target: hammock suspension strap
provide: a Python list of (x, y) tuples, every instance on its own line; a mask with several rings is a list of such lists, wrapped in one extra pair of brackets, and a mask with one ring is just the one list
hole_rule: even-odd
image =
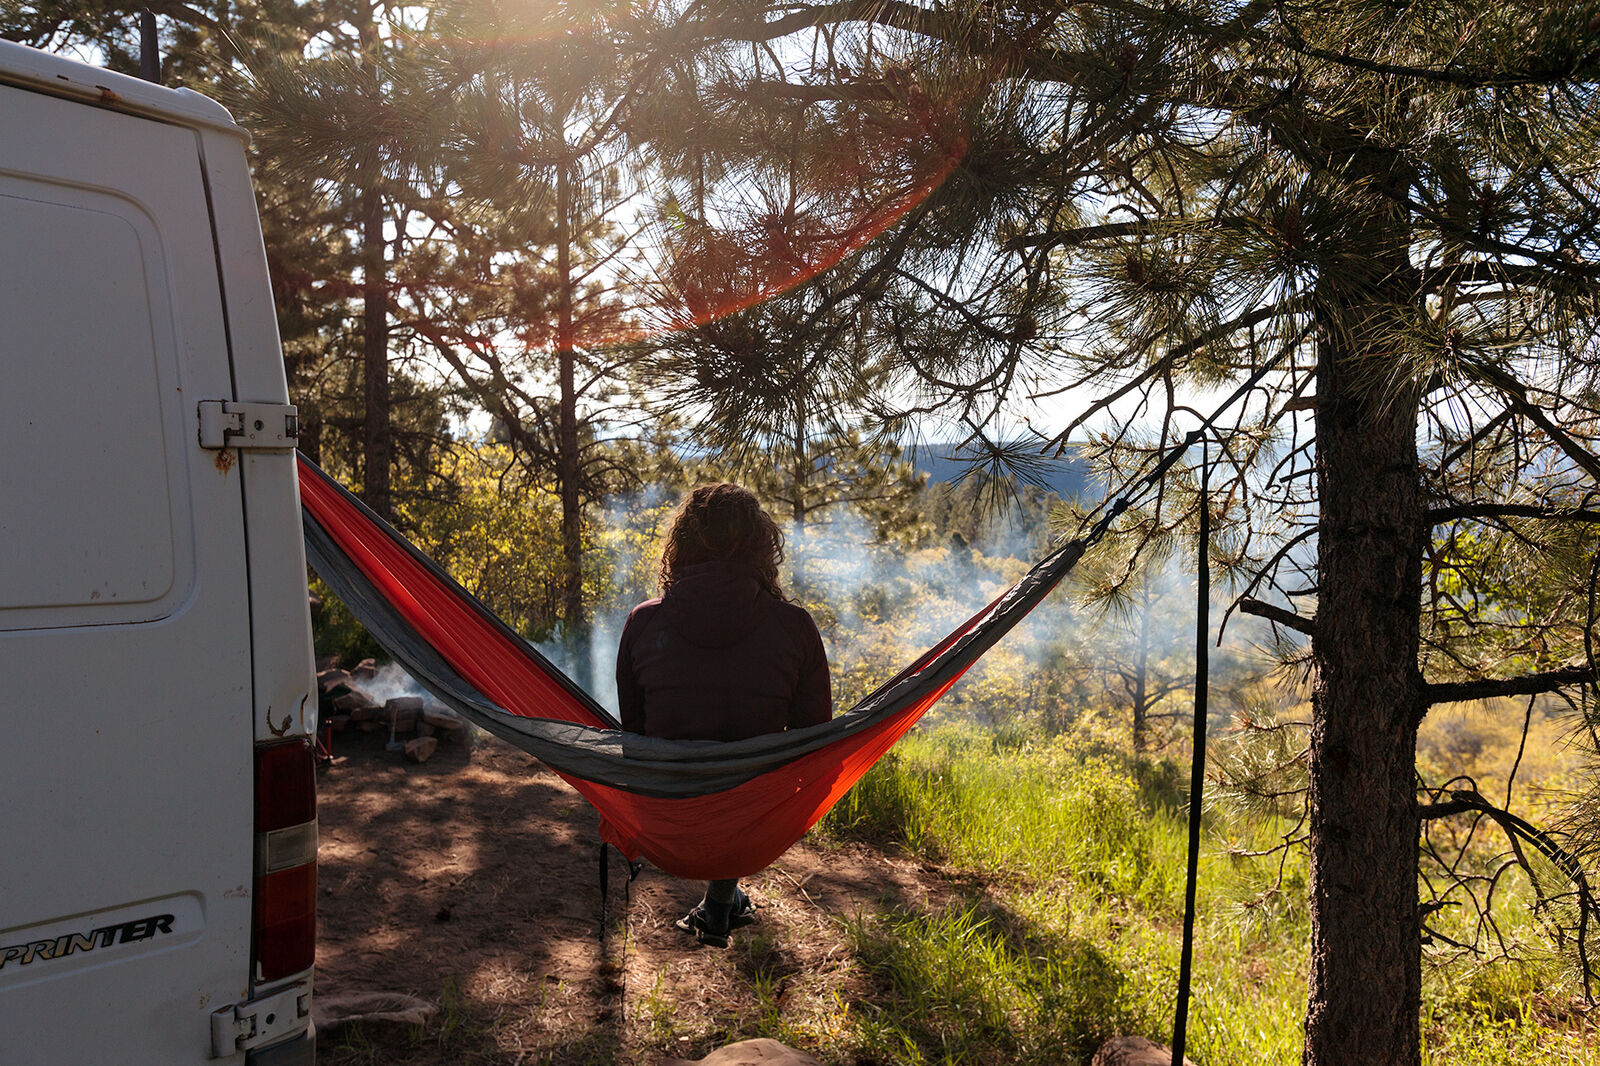
[(1185, 916), (1173, 1035), (1172, 1066), (1183, 1066), (1189, 1003), (1191, 996), (1193, 948), (1206, 750), (1210, 612), (1209, 536), (1210, 524), (1208, 483), (1209, 477), (1209, 455), (1207, 446), (1202, 454), (1197, 542), (1197, 582), (1192, 757), (1189, 796)]

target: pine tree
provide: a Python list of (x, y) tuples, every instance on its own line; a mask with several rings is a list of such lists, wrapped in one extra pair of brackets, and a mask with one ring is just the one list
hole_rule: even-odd
[(397, 319), (411, 311), (396, 284), (429, 194), (423, 162), (427, 119), (441, 95), (417, 40), (431, 18), (429, 9), (357, 0), (333, 0), (321, 6), (313, 31), (290, 42), (250, 49), (238, 56), (245, 72), (230, 79), (228, 101), (255, 137), (254, 149), (266, 181), (293, 191), (280, 204), (301, 226), (309, 213), (324, 224), (315, 242), (339, 253), (333, 275), (306, 272), (302, 250), (286, 244), (277, 248), (288, 260), (275, 272), (301, 299), (340, 305), (351, 327), (340, 331), (352, 344), (361, 371), (354, 399), (362, 499), (383, 517), (395, 516), (395, 354), (410, 338), (396, 332)]
[(563, 565), (561, 620), (575, 670), (588, 669), (588, 621), (584, 585), (585, 512), (594, 500), (632, 477), (616, 465), (621, 452), (603, 447), (604, 438), (630, 422), (628, 379), (638, 352), (625, 343), (637, 328), (626, 316), (628, 233), (620, 220), (637, 194), (637, 176), (621, 126), (630, 101), (629, 69), (612, 41), (604, 4), (535, 8), (479, 0), (450, 6), (433, 29), (439, 70), (459, 76), (436, 133), (438, 174), (448, 189), (457, 283), (444, 286), (440, 298), (457, 302), (455, 335), (436, 335), (435, 346), (473, 398), (487, 409), (528, 474), (548, 483), (561, 502)]
[(655, 404), (660, 410), (685, 412), (692, 421), (686, 444), (715, 458), (727, 476), (740, 478), (794, 524), (803, 525), (844, 504), (885, 514), (908, 506), (922, 483), (893, 439), (861, 429), (870, 422), (874, 385), (883, 378), (861, 341), (866, 330), (831, 299), (825, 282), (769, 299), (755, 307), (684, 326), (646, 342), (651, 350), (639, 372), (651, 385)]

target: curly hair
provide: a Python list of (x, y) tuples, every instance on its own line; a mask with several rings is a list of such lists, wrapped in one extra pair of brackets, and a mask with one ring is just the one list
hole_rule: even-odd
[(744, 564), (753, 570), (762, 588), (777, 599), (786, 599), (778, 583), (778, 568), (784, 556), (782, 533), (751, 491), (737, 484), (724, 482), (697, 486), (681, 504), (672, 518), (661, 560), (659, 582), (661, 594), (665, 595), (686, 566), (712, 561), (726, 561)]

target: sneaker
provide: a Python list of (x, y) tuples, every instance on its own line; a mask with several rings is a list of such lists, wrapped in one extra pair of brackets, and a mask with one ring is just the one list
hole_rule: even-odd
[(758, 919), (755, 913), (755, 905), (743, 891), (737, 889), (729, 917), (729, 929), (736, 929), (754, 924)]
[(674, 923), (675, 927), (683, 931), (693, 933), (698, 942), (710, 946), (726, 948), (730, 942), (729, 932), (731, 920), (725, 917), (720, 923), (701, 905), (697, 905), (692, 911)]

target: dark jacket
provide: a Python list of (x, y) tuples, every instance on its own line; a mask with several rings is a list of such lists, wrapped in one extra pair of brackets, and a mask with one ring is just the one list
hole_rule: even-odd
[(733, 740), (826, 722), (833, 712), (827, 659), (817, 627), (805, 609), (777, 599), (761, 589), (753, 570), (731, 563), (711, 562), (684, 567), (664, 598), (644, 602), (631, 612), (620, 639), (617, 666), (619, 709), (624, 730), (669, 739)]

